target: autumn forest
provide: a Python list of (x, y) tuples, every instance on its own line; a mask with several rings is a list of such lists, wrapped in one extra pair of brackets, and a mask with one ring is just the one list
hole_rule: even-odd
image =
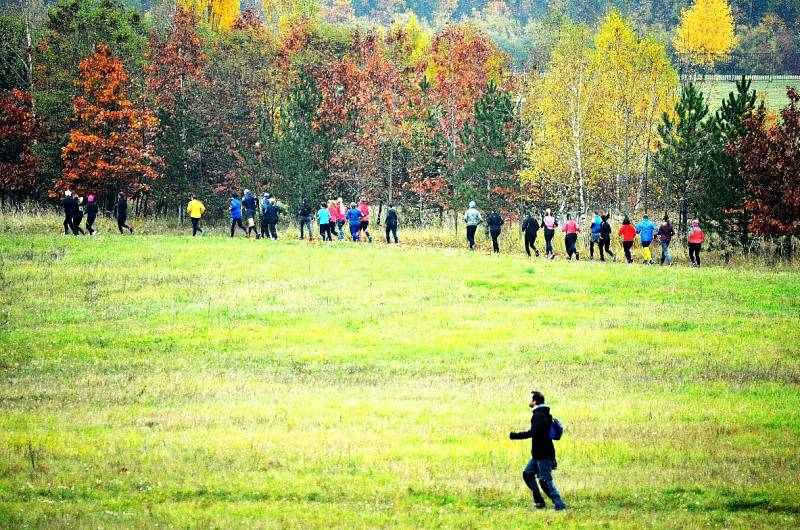
[[(332, 197), (368, 197), (375, 205), (398, 204), (410, 221), (443, 220), (472, 200), (513, 217), (534, 206), (584, 214), (598, 208), (616, 213), (671, 212), (682, 226), (695, 216), (731, 244), (800, 234), (800, 94), (787, 86), (780, 107), (769, 108), (745, 76), (722, 101), (704, 93), (704, 82), (713, 77), (715, 66), (755, 46), (790, 72), (798, 38), (796, 9), (763, 1), (757, 10), (721, 0), (674, 3), (669, 10), (604, 3), (591, 12), (561, 1), (526, 6), (495, 1), (469, 9), (460, 3), (394, 6), (306, 0), (268, 0), (253, 5), (231, 0), (198, 0), (129, 4), (119, 0), (60, 0), (53, 4), (24, 0), (1, 11), (2, 45), (0, 52), (0, 189), (4, 204), (54, 201), (66, 190), (96, 195), (105, 209), (113, 209), (113, 198), (120, 190), (134, 197), (137, 215), (181, 215), (190, 192), (203, 197), (211, 217), (224, 215), (230, 192), (246, 188), (269, 192), (294, 209), (303, 197), (318, 201)], [(763, 65), (757, 61), (744, 74), (757, 76)]]

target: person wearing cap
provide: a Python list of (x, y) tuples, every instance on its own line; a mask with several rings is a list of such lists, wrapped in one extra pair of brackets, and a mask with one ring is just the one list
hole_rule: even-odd
[(260, 216), (259, 220), (260, 222), (261, 238), (264, 239), (269, 237), (268, 230), (268, 225), (266, 217), (266, 213), (268, 209), (270, 202), (270, 196), (267, 192), (263, 192), (262, 197), (260, 203)]
[(85, 211), (87, 219), (86, 224), (86, 228), (90, 235), (95, 235), (97, 230), (94, 230), (93, 225), (95, 221), (99, 210), (97, 204), (96, 204), (94, 195), (89, 194), (87, 198), (87, 203), (85, 207)]
[(700, 267), (700, 254), (702, 242), (704, 241), (704, 235), (699, 225), (699, 219), (694, 219), (691, 224), (688, 237), (689, 247), (689, 259), (690, 257), (692, 267)]
[(130, 234), (133, 234), (134, 228), (126, 224), (127, 216), (127, 200), (123, 192), (119, 192), (118, 196), (117, 205), (117, 223), (120, 234), (124, 234), (123, 229), (128, 229)]
[(470, 250), (474, 250), (475, 244), (475, 235), (477, 228), (483, 221), (480, 212), (477, 210), (475, 201), (471, 201), (464, 215), (464, 221), (466, 225), (466, 235)]
[(546, 245), (546, 257), (554, 260), (555, 256), (552, 244), (552, 240), (555, 234), (555, 230), (558, 225), (558, 221), (551, 215), (551, 211), (549, 208), (545, 210), (542, 222), (542, 226), (544, 227), (544, 233)]
[(245, 189), (242, 201), (242, 205), (245, 212), (245, 218), (247, 222), (247, 236), (248, 238), (253, 231), (256, 235), (256, 240), (260, 237), (255, 225), (256, 210), (258, 207), (258, 199), (247, 189)]
[(204, 233), (200, 226), (200, 221), (206, 209), (203, 203), (193, 194), (190, 201), (187, 206), (187, 213), (191, 219), (192, 227), (192, 237), (195, 237), (198, 232), (202, 234)]
[(64, 192), (64, 197), (62, 204), (64, 215), (63, 228), (64, 226), (64, 235), (68, 235), (71, 231), (74, 235), (76, 232), (73, 227), (73, 218), (78, 207), (77, 202), (69, 189)]

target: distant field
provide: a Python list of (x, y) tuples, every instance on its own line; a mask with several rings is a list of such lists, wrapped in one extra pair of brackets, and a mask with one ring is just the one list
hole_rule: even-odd
[[(800, 80), (769, 81), (767, 80), (752, 80), (751, 90), (756, 90), (757, 94), (759, 98), (764, 98), (767, 108), (777, 110), (783, 108), (788, 102), (786, 95), (786, 86), (800, 87)], [(729, 93), (736, 90), (736, 85), (735, 81), (718, 81), (716, 80), (703, 82), (699, 84), (703, 91), (710, 99), (709, 103), (712, 110), (716, 110), (720, 106), (722, 98), (726, 98)]]
[[(145, 528), (162, 527), (275, 528), (599, 528), (797, 528), (800, 524), (800, 273), (544, 261), (455, 250), (283, 241), (279, 243), (218, 237), (143, 236), (121, 237), (106, 233), (96, 239), (0, 233), (0, 528)], [(532, 511), (520, 474), (529, 454), (529, 443), (508, 441), (508, 432), (528, 426), (527, 391), (540, 387), (566, 427), (555, 478), (570, 509), (568, 515)]]

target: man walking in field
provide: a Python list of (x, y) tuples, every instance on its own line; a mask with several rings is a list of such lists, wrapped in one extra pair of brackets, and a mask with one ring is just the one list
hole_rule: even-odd
[(193, 194), (190, 201), (187, 206), (187, 212), (190, 217), (192, 225), (192, 237), (195, 237), (197, 233), (203, 234), (203, 231), (200, 226), (200, 220), (206, 208), (202, 202)]
[(553, 422), (549, 407), (545, 403), (545, 396), (540, 392), (535, 390), (530, 393), (529, 407), (532, 409), (531, 426), (530, 430), (521, 432), (510, 432), (510, 439), (514, 440), (525, 439), (532, 439), (531, 458), (523, 472), (523, 479), (533, 495), (535, 509), (545, 509), (545, 503), (536, 481), (553, 503), (556, 511), (566, 510), (566, 506), (553, 482), (552, 471), (557, 467), (555, 451), (551, 435), (551, 429)]

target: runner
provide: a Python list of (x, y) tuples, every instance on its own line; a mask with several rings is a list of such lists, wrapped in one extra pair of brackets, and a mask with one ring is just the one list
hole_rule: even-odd
[(504, 221), (495, 208), (487, 219), (487, 224), (492, 241), (494, 253), (499, 253), (500, 250), (498, 240), (501, 232), (501, 228), (504, 223)]
[(368, 237), (368, 242), (372, 243), (372, 239), (368, 229), (369, 223), (369, 207), (367, 202), (365, 198), (361, 198), (359, 203), (358, 208), (362, 215), (361, 220), (361, 231)]
[(130, 234), (133, 234), (134, 228), (126, 224), (127, 216), (127, 200), (123, 192), (119, 192), (117, 204), (117, 223), (120, 234), (124, 234), (123, 229), (128, 229)]
[(665, 216), (657, 234), (661, 245), (662, 253), (660, 262), (660, 266), (663, 266), (666, 261), (670, 267), (674, 264), (671, 256), (668, 251), (668, 247), (672, 238), (675, 234), (674, 229), (673, 229), (667, 216)]
[(600, 247), (602, 220), (598, 212), (599, 211), (594, 211), (594, 215), (592, 223), (590, 229), (590, 255), (589, 259), (592, 260), (594, 259), (594, 246), (597, 245), (599, 249)]
[(64, 193), (64, 198), (62, 202), (64, 217), (63, 225), (64, 229), (64, 235), (67, 235), (71, 232), (77, 236), (76, 232), (73, 227), (73, 219), (77, 210), (78, 205), (70, 190), (66, 190)]
[(88, 195), (86, 204), (85, 211), (87, 218), (86, 228), (90, 235), (95, 235), (97, 231), (93, 227), (96, 217), (98, 213), (98, 209), (97, 205), (94, 200), (94, 195)]
[(387, 244), (390, 244), (390, 234), (393, 235), (394, 240), (395, 244), (399, 244), (397, 234), (398, 218), (397, 213), (393, 205), (389, 204), (387, 209), (385, 222), (386, 240)]
[(230, 207), (229, 207), (231, 216), (230, 237), (234, 237), (235, 228), (237, 226), (244, 232), (246, 237), (249, 235), (242, 223), (242, 204), (237, 193), (233, 192), (230, 201)]
[(245, 188), (242, 203), (245, 213), (245, 217), (247, 224), (247, 237), (249, 238), (252, 231), (256, 234), (256, 240), (260, 237), (255, 224), (256, 212), (258, 205), (258, 199), (247, 189)]
[(616, 262), (616, 257), (610, 248), (612, 228), (609, 221), (610, 217), (610, 214), (606, 214), (601, 217), (602, 221), (600, 235), (600, 260), (605, 262), (604, 250)]
[(360, 240), (361, 221), (362, 213), (356, 206), (356, 202), (350, 202), (350, 208), (346, 214), (347, 221), (348, 219), (351, 236), (353, 242), (359, 242)]
[(536, 248), (535, 244), (540, 226), (533, 212), (531, 212), (523, 223), (521, 228), (524, 234), (525, 242), (525, 250), (529, 258), (531, 256), (530, 249), (532, 248), (537, 258), (539, 256), (539, 252)]
[(545, 212), (542, 223), (544, 227), (544, 233), (546, 244), (546, 257), (553, 260), (555, 256), (552, 245), (552, 240), (555, 233), (555, 229), (558, 225), (557, 220), (552, 216), (549, 207)]
[(203, 203), (193, 194), (190, 201), (187, 206), (187, 214), (189, 215), (192, 225), (192, 237), (195, 237), (198, 232), (202, 235), (203, 231), (200, 226), (200, 221), (206, 209)]
[(567, 220), (561, 231), (565, 233), (565, 244), (568, 257), (568, 260), (571, 260), (574, 253), (577, 262), (579, 259), (579, 252), (576, 246), (578, 233), (580, 233), (581, 229), (579, 225), (574, 220), (572, 214), (567, 214)]
[(464, 215), (464, 219), (466, 226), (466, 234), (470, 250), (474, 250), (475, 244), (475, 235), (478, 225), (483, 222), (480, 212), (477, 210), (475, 201), (471, 201), (467, 210)]
[(83, 197), (79, 196), (77, 199), (77, 208), (73, 216), (72, 223), (74, 234), (77, 236), (79, 232), (81, 236), (86, 234), (81, 227), (81, 223), (84, 215), (85, 210), (85, 206)]
[(332, 240), (331, 235), (329, 231), (330, 221), (330, 213), (327, 208), (325, 203), (320, 203), (319, 209), (316, 214), (317, 219), (319, 224), (319, 231), (322, 241), (328, 241)]
[(704, 235), (699, 226), (699, 221), (695, 219), (691, 222), (692, 226), (689, 232), (689, 257), (691, 261), (692, 267), (700, 267), (700, 254), (702, 242), (704, 241)]
[(623, 247), (627, 263), (632, 265), (633, 261), (631, 253), (631, 249), (633, 246), (636, 235), (636, 231), (634, 227), (627, 216), (623, 220), (622, 225), (617, 235), (623, 237)]
[(653, 263), (650, 247), (657, 227), (649, 220), (648, 215), (645, 214), (642, 221), (636, 225), (636, 233), (639, 234), (643, 249), (643, 263), (652, 265)]

